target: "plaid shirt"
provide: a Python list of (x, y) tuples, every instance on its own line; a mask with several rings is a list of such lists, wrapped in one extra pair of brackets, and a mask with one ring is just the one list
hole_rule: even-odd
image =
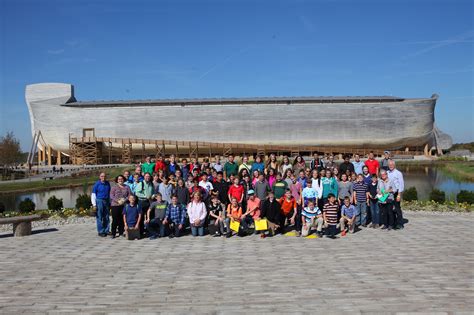
[(179, 204), (175, 206), (171, 204), (169, 204), (166, 210), (166, 218), (172, 222), (176, 224), (183, 224), (185, 223), (185, 219), (186, 209), (183, 205)]

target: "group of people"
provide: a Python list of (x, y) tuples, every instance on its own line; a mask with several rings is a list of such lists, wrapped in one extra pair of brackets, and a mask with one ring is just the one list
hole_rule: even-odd
[[(91, 202), (96, 209), (98, 235), (104, 237), (110, 234), (112, 238), (126, 234), (139, 238), (147, 236), (151, 239), (162, 237), (181, 237), (190, 228), (192, 236), (203, 236), (207, 230), (210, 235), (231, 237), (236, 234), (242, 236), (259, 232), (262, 238), (292, 231), (298, 236), (307, 236), (313, 233), (335, 239), (340, 231), (342, 237), (361, 228), (379, 228), (384, 230), (403, 229), (404, 221), (400, 204), (404, 187), (403, 175), (396, 167), (395, 161), (390, 158), (390, 152), (385, 151), (384, 158), (379, 162), (371, 151), (364, 162), (357, 153), (352, 158), (347, 154), (341, 164), (336, 163), (333, 155), (325, 156), (315, 153), (308, 164), (301, 155), (291, 160), (287, 155), (278, 160), (276, 154), (270, 154), (266, 161), (260, 156), (256, 156), (251, 164), (248, 156), (243, 156), (239, 164), (231, 153), (225, 163), (217, 155), (212, 162), (207, 158), (200, 163), (197, 158), (177, 160), (173, 154), (166, 160), (160, 155), (153, 162), (150, 156), (131, 173), (127, 170), (116, 178), (112, 188), (104, 172), (92, 188)], [(110, 231), (109, 213), (113, 217)]]

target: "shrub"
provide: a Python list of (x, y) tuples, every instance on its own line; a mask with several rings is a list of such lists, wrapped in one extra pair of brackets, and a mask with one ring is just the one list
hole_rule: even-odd
[(437, 189), (433, 189), (429, 196), (429, 200), (434, 201), (438, 203), (444, 203), (446, 199), (446, 197), (445, 192)]
[(408, 189), (404, 190), (403, 195), (403, 199), (407, 201), (414, 201), (418, 200), (418, 196), (416, 187), (409, 187)]
[(76, 202), (75, 208), (78, 209), (89, 209), (93, 206), (92, 205), (89, 194), (84, 193), (86, 194), (81, 194), (77, 197)]
[(50, 197), (47, 202), (48, 208), (48, 210), (59, 211), (63, 208), (63, 200), (61, 199), (56, 198), (54, 195)]
[(461, 203), (474, 204), (474, 192), (472, 191), (462, 190), (457, 194), (456, 199), (458, 203)]
[(6, 207), (5, 207), (4, 203), (0, 202), (0, 214), (5, 212)]
[(34, 202), (29, 198), (27, 198), (20, 202), (18, 207), (20, 213), (28, 213), (34, 211), (36, 206)]

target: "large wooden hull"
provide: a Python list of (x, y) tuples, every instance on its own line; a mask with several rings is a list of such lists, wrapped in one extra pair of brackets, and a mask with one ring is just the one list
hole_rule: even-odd
[(248, 102), (244, 104), (238, 102), (221, 105), (208, 105), (205, 101), (190, 105), (164, 104), (157, 105), (138, 103), (128, 105), (103, 102), (82, 104), (75, 102), (73, 86), (69, 84), (53, 83), (30, 84), (26, 88), (26, 100), (31, 118), (32, 134), (40, 130), (45, 142), (55, 150), (69, 152), (69, 136), (82, 137), (84, 129), (93, 128), (97, 137), (160, 139), (184, 141), (200, 141), (234, 143), (290, 145), (376, 147), (391, 149), (429, 145), (435, 145), (434, 111), (437, 97), (422, 99), (406, 99), (395, 102), (359, 102), (331, 103), (307, 100), (296, 103), (253, 104)]

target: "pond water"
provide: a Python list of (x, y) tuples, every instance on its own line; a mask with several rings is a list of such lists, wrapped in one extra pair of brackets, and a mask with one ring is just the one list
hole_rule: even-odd
[[(474, 191), (474, 182), (459, 181), (451, 177), (442, 171), (441, 167), (435, 166), (402, 166), (398, 169), (403, 172), (405, 180), (405, 188), (416, 186), (419, 200), (427, 200), (430, 192), (435, 188), (439, 189), (445, 192), (448, 200), (455, 200), (455, 195), (461, 190)], [(54, 195), (58, 198), (63, 198), (64, 207), (69, 208), (74, 208), (77, 196), (84, 193), (84, 187), (76, 187), (74, 188), (69, 188), (52, 190), (41, 192), (0, 195), (0, 201), (5, 205), (6, 209), (17, 208), (19, 203), (26, 198), (32, 199), (35, 204), (37, 209), (47, 209), (47, 200)], [(87, 187), (86, 191), (89, 195), (92, 187)]]

